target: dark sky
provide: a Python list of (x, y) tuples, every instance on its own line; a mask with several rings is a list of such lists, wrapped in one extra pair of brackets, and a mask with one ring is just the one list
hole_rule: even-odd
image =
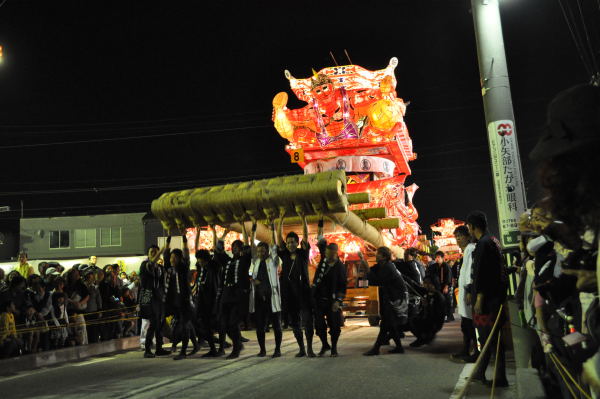
[[(151, 200), (163, 192), (195, 186), (299, 172), (284, 151), (285, 141), (278, 136), (270, 121), (272, 96), (281, 90), (291, 92), (282, 71), (287, 68), (297, 77), (309, 76), (311, 70), (331, 66), (330, 49), (340, 61), (347, 48), (354, 63), (370, 69), (382, 69), (393, 55), (399, 58), (397, 95), (411, 102), (406, 119), (419, 159), (411, 164), (414, 174), (408, 179), (421, 187), (414, 198), (424, 230), (439, 217), (464, 218), (472, 208), (486, 211), (495, 225), (495, 206), (469, 1), (311, 2), (238, 2), (44, 1), (10, 0), (0, 8), (0, 43), (4, 48), (4, 63), (0, 68), (0, 154), (3, 166), (0, 204), (19, 208), (22, 199), (26, 216), (146, 210)], [(557, 2), (544, 0), (501, 1), (504, 33), (523, 163), (530, 203), (538, 194), (534, 179), (534, 167), (526, 158), (544, 122), (547, 103), (560, 90), (587, 80)], [(0, 213), (0, 218), (18, 218), (18, 212)], [(290, 107), (303, 105), (292, 101)]]

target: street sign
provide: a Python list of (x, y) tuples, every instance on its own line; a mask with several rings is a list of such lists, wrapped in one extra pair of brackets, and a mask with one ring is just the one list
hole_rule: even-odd
[(10, 211), (10, 207), (8, 206), (0, 206), (0, 212), (8, 212)]
[(514, 122), (510, 120), (498, 120), (488, 124), (488, 134), (496, 199), (499, 223), (501, 245), (506, 248), (518, 246), (519, 240), (518, 220), (520, 216), (527, 209), (524, 184), (522, 175)]
[(304, 163), (304, 152), (302, 148), (297, 149), (293, 150), (292, 151), (290, 154), (292, 163)]

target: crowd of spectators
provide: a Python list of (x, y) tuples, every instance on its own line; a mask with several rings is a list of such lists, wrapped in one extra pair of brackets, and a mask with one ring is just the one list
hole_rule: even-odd
[(102, 268), (96, 266), (96, 257), (91, 257), (87, 264), (76, 264), (67, 270), (58, 263), (40, 262), (36, 271), (29, 265), (26, 253), (20, 253), (18, 266), (6, 275), (4, 270), (0, 268), (0, 358), (10, 357), (73, 346), (131, 336), (139, 332), (136, 311), (137, 296), (139, 288), (139, 279), (135, 271), (128, 275), (118, 264), (107, 265)]
[(600, 341), (597, 268), (600, 225), (600, 188), (596, 157), (600, 150), (600, 88), (592, 85), (580, 85), (560, 93), (549, 106), (547, 131), (531, 154), (531, 158), (539, 162), (539, 180), (546, 193), (520, 219), (521, 242), (520, 283), (516, 296), (520, 304), (524, 320), (534, 339), (535, 344), (532, 356), (532, 366), (539, 369), (548, 397), (569, 398), (575, 394), (589, 397), (588, 388), (597, 391), (600, 387), (598, 346)]

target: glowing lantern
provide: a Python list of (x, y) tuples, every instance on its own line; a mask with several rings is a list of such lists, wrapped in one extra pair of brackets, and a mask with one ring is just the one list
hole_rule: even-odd
[[(369, 111), (370, 123), (375, 128), (382, 131), (390, 131), (398, 122), (402, 121), (402, 113), (400, 107), (392, 100), (383, 99), (371, 105)], [(377, 139), (381, 139), (378, 136)]]
[(440, 234), (432, 236), (437, 248), (445, 253), (446, 259), (455, 260), (459, 258), (461, 251), (454, 235), (454, 230), (459, 226), (464, 225), (464, 222), (450, 218), (442, 218), (444, 219), (439, 219), (437, 223), (430, 226), (433, 231)]

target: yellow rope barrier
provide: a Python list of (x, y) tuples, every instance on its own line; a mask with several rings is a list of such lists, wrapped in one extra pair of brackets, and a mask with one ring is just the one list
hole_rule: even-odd
[(496, 374), (498, 362), (500, 346), (501, 334), (502, 330), (499, 330), (498, 334), (497, 345), (495, 360), (494, 369), (494, 375), (493, 375), (491, 391), (490, 399), (493, 399), (494, 397), (496, 381)]
[(588, 399), (592, 399), (592, 398), (577, 382), (571, 374), (562, 363), (558, 357), (553, 353), (550, 353), (551, 358), (553, 358), (553, 361), (559, 365), (560, 367), (569, 378), (578, 390)]
[[(74, 314), (86, 316), (88, 315), (106, 313), (116, 312), (120, 312), (124, 311), (128, 309), (133, 309), (138, 307), (138, 305), (134, 305), (134, 306), (120, 308), (108, 309), (103, 310), (94, 312), (84, 313), (82, 313), (78, 312)], [(16, 324), (15, 327), (23, 326), (27, 324), (25, 323), (19, 323), (21, 324)]]
[[(139, 316), (121, 318), (120, 314), (109, 318), (85, 321), (80, 323), (74, 322), (58, 325), (39, 326), (21, 329), (16, 329), (16, 334), (22, 334), (39, 331), (45, 331), (58, 329), (65, 328), (71, 328), (111, 323), (120, 321), (135, 320), (139, 319)], [(0, 329), (0, 334), (4, 333), (7, 329)], [(36, 324), (43, 323), (41, 322), (37, 322)], [(45, 320), (43, 321), (47, 322), (50, 320)]]
[(552, 355), (553, 355), (551, 352), (549, 356), (564, 382), (567, 388), (571, 394), (574, 399), (578, 398), (577, 397), (571, 387), (569, 383), (565, 377), (563, 373), (556, 362), (556, 361)]

